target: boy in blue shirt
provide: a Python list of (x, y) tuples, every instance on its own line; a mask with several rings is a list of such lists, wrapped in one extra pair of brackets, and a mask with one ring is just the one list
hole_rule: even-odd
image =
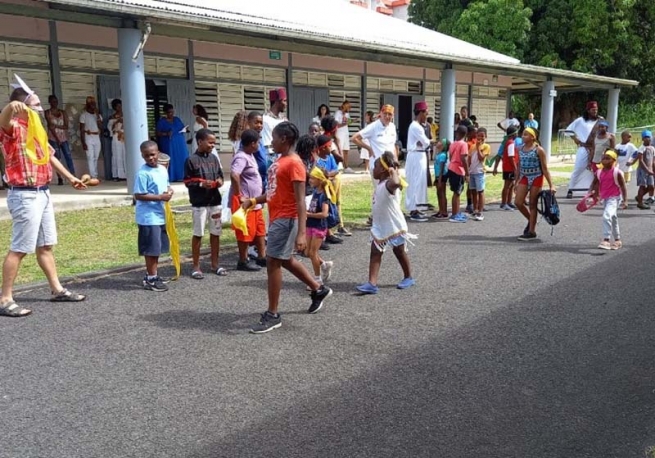
[(167, 169), (158, 163), (159, 153), (157, 144), (152, 141), (145, 141), (140, 146), (141, 153), (145, 163), (138, 171), (134, 182), (135, 217), (138, 228), (138, 248), (140, 257), (144, 255), (147, 273), (143, 280), (143, 289), (159, 292), (168, 291), (168, 280), (161, 278), (158, 274), (158, 261), (160, 255), (169, 251), (169, 239), (166, 231), (165, 220), (164, 203), (170, 201), (174, 191), (169, 184)]
[[(341, 185), (339, 176), (340, 172), (337, 162), (332, 151), (333, 144), (331, 138), (326, 135), (320, 135), (317, 140), (318, 152), (318, 156), (316, 160), (315, 166), (321, 169), (325, 175), (333, 184), (335, 191), (337, 203), (336, 202), (339, 218), (339, 229), (343, 228), (343, 220), (341, 214)], [(343, 239), (337, 236), (331, 228), (329, 228), (325, 241), (332, 244), (338, 244), (343, 243)], [(344, 235), (351, 235), (348, 231), (343, 231)]]
[(434, 186), (437, 188), (438, 212), (432, 216), (437, 219), (446, 219), (449, 217), (448, 213), (446, 192), (448, 168), (448, 150), (450, 146), (450, 140), (444, 139), (434, 147), (440, 150), (434, 161), (434, 171), (435, 171)]

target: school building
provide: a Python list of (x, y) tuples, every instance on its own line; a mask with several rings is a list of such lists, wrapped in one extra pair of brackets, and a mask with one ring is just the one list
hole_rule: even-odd
[[(396, 108), (396, 122), (401, 138), (405, 138), (415, 101), (427, 100), (444, 137), (452, 137), (454, 113), (466, 105), (481, 125), (488, 128), (491, 143), (500, 141), (502, 132), (494, 126), (506, 117), (511, 93), (531, 92), (543, 95), (543, 107), (540, 117), (543, 144), (549, 149), (551, 139), (553, 103), (558, 91), (608, 90), (607, 102), (601, 101), (602, 109), (615, 129), (620, 88), (639, 84), (632, 81), (522, 64), (518, 60), (345, 1), (297, 0), (59, 0), (0, 0), (0, 100), (7, 100), (14, 73), (18, 74), (46, 101), (48, 93), (57, 94), (70, 120), (70, 137), (79, 170), (86, 170), (85, 156), (80, 146), (77, 119), (87, 96), (96, 95), (105, 120), (111, 114), (109, 103), (115, 97), (123, 100), (128, 160), (128, 187), (131, 191), (131, 177), (141, 162), (138, 145), (149, 136), (154, 137), (154, 126), (164, 103), (172, 103), (185, 124), (193, 125), (192, 106), (198, 102), (208, 110), (210, 127), (220, 133), (220, 149), (225, 155), (232, 151), (226, 135), (233, 117), (238, 110), (265, 110), (269, 89), (286, 86), (289, 100), (288, 117), (305, 132), (320, 103), (327, 103), (334, 111), (345, 98), (352, 102), (351, 116), (358, 122), (366, 110), (377, 112), (383, 103), (392, 103)], [(107, 138), (103, 153), (105, 170), (111, 170), (110, 143)], [(387, 2), (383, 3), (404, 7), (408, 2)], [(352, 134), (360, 128), (353, 122)]]

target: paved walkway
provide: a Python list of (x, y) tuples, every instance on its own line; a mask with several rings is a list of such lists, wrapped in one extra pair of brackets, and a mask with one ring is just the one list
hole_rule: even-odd
[[(359, 297), (353, 294), (355, 285), (365, 280), (368, 262), (368, 233), (361, 231), (324, 255), (335, 261), (334, 294), (320, 313), (307, 316), (308, 298), (303, 286), (286, 274), (282, 299), (283, 327), (269, 334), (255, 337), (246, 331), (266, 305), (266, 274), (229, 271), (229, 276), (192, 280), (186, 274), (164, 294), (139, 289), (140, 271), (70, 285), (90, 297), (86, 303), (70, 305), (47, 303), (48, 291), (38, 289), (21, 294), (17, 299), (35, 310), (31, 317), (18, 320), (0, 319), (0, 409), (3, 427), (0, 458), (227, 457), (449, 457), (555, 458), (638, 457), (655, 444), (655, 398), (653, 392), (655, 342), (652, 269), (654, 212), (631, 209), (620, 214), (625, 248), (617, 253), (596, 250), (602, 228), (599, 208), (579, 215), (572, 201), (562, 201), (563, 220), (551, 238), (549, 228), (539, 225), (540, 240), (530, 244), (515, 241), (525, 224), (517, 212), (488, 211), (484, 222), (409, 224), (419, 238), (409, 252), (418, 286), (402, 292), (394, 288), (401, 274), (391, 252), (384, 256), (378, 296)], [(234, 267), (234, 257), (224, 261)]]

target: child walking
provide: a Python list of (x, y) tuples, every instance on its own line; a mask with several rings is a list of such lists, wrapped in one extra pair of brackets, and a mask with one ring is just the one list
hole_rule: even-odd
[(188, 189), (190, 202), (192, 206), (193, 231), (192, 242), (192, 257), (193, 267), (191, 277), (198, 280), (203, 279), (204, 275), (200, 267), (200, 251), (206, 225), (209, 225), (211, 270), (221, 277), (227, 274), (226, 269), (219, 267), (220, 236), (222, 232), (222, 200), (219, 188), (223, 185), (224, 175), (217, 155), (212, 154), (217, 139), (211, 130), (203, 128), (196, 133), (197, 151), (185, 160), (184, 171), (184, 183)]
[[(328, 232), (328, 225), (327, 220), (329, 212), (329, 202), (336, 202), (335, 191), (331, 182), (320, 168), (314, 167), (310, 173), (309, 181), (313, 191), (308, 207), (307, 214), (306, 232), (307, 238), (307, 247), (306, 252), (311, 261), (314, 273), (314, 278), (318, 283), (322, 285), (328, 281), (332, 273), (333, 261), (324, 261), (319, 254), (319, 250)], [(308, 285), (308, 290), (311, 290)]]
[(398, 173), (399, 165), (392, 152), (387, 151), (374, 162), (373, 178), (380, 181), (374, 190), (371, 235), (371, 246), (368, 282), (357, 286), (357, 290), (365, 294), (376, 294), (380, 290), (377, 286), (382, 257), (382, 255), (390, 245), (403, 271), (403, 280), (397, 284), (397, 289), (405, 289), (415, 285), (415, 281), (412, 277), (409, 258), (406, 252), (406, 240), (415, 237), (407, 232), (408, 226), (400, 205), (402, 184)]
[[(619, 250), (622, 246), (619, 228), (617, 210), (620, 204), (622, 209), (627, 208), (627, 189), (623, 173), (617, 165), (618, 154), (612, 150), (607, 150), (603, 155), (601, 160), (602, 168), (595, 172), (591, 190), (592, 194), (597, 196), (604, 201), (603, 224), (603, 239), (598, 246), (599, 249), (608, 250)], [(614, 242), (611, 244), (611, 237), (614, 237)]]
[(167, 284), (169, 280), (158, 276), (158, 265), (159, 255), (169, 252), (169, 239), (166, 231), (165, 220), (164, 203), (170, 201), (174, 191), (170, 186), (166, 167), (158, 164), (159, 152), (157, 144), (152, 141), (145, 141), (140, 145), (141, 155), (145, 162), (138, 171), (134, 182), (135, 217), (138, 228), (138, 248), (140, 256), (144, 256), (146, 268), (146, 275), (143, 280), (143, 288), (150, 291), (163, 292), (168, 290)]
[(476, 145), (470, 150), (469, 157), (470, 178), (469, 187), (471, 191), (471, 195), (473, 204), (473, 219), (476, 221), (483, 221), (485, 181), (485, 175), (484, 164), (491, 151), (490, 145), (486, 144), (486, 138), (487, 132), (485, 128), (479, 128), (477, 132)]
[(639, 188), (636, 199), (638, 203), (637, 206), (640, 209), (650, 209), (650, 206), (643, 202), (643, 198), (647, 193), (652, 194), (654, 189), (655, 182), (653, 166), (655, 153), (655, 149), (651, 144), (652, 135), (651, 131), (646, 130), (642, 132), (642, 147), (638, 150), (636, 162), (638, 163), (637, 174), (637, 184)]
[(438, 203), (438, 212), (432, 216), (435, 218), (443, 220), (449, 217), (448, 213), (446, 189), (448, 177), (448, 153), (451, 142), (444, 138), (441, 143), (436, 145), (437, 149), (441, 144), (441, 150), (436, 156), (434, 162), (434, 167), (435, 175), (434, 184), (436, 188)]
[(318, 283), (299, 260), (293, 256), (293, 250), (304, 251), (306, 247), (306, 214), (305, 191), (306, 170), (300, 158), (293, 149), (300, 135), (297, 128), (293, 123), (285, 121), (278, 124), (272, 132), (272, 147), (280, 158), (269, 167), (266, 194), (255, 198), (241, 198), (242, 206), (245, 211), (252, 206), (267, 203), (269, 211), (269, 224), (267, 252), (268, 300), (268, 310), (262, 314), (258, 323), (251, 328), (251, 332), (257, 334), (268, 332), (280, 327), (282, 323), (278, 310), (280, 293), (282, 286), (282, 267), (286, 269), (311, 288), (311, 304), (307, 313), (316, 313), (322, 308), (324, 300), (333, 293), (331, 289)]

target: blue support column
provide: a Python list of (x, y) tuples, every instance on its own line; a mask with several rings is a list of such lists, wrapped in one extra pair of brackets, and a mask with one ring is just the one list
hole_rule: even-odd
[(454, 141), (454, 122), (456, 99), (456, 73), (453, 68), (441, 70), (441, 101), (440, 124), (440, 137), (448, 139), (450, 141)]
[(609, 132), (616, 134), (618, 134), (617, 130), (618, 126), (618, 118), (619, 100), (620, 88), (613, 88), (608, 91), (608, 99), (607, 118), (609, 125)]
[(554, 100), (557, 94), (555, 88), (555, 83), (551, 80), (545, 82), (542, 91), (542, 97), (541, 118), (539, 119), (540, 127), (540, 134), (539, 132), (541, 146), (543, 147), (547, 155), (548, 161), (550, 161), (552, 144), (553, 122), (554, 104)]
[(124, 121), (128, 193), (132, 194), (136, 173), (143, 163), (140, 151), (140, 145), (143, 141), (148, 140), (148, 133), (144, 58), (142, 51), (134, 62), (132, 58), (142, 39), (142, 32), (137, 29), (118, 29), (118, 38), (121, 95), (124, 117)]

